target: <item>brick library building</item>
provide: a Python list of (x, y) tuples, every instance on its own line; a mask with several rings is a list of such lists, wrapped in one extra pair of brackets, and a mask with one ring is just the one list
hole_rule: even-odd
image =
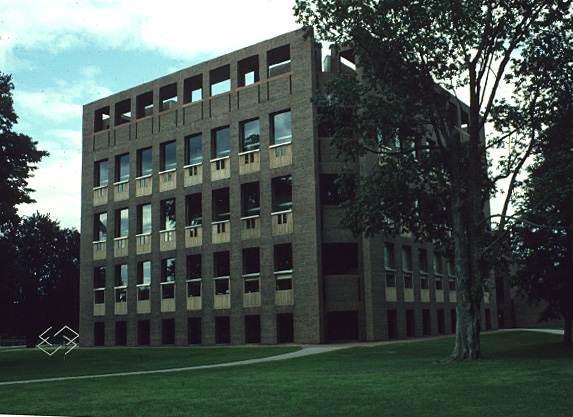
[[(409, 236), (358, 238), (339, 224), (345, 212), (338, 205), (334, 181), (344, 165), (338, 158), (328, 133), (319, 128), (318, 110), (313, 100), (320, 88), (337, 71), (355, 71), (351, 55), (333, 49), (323, 69), (321, 46), (300, 29), (182, 70), (85, 105), (83, 119), (80, 320), (80, 342), (82, 346), (224, 344), (322, 343), (355, 340), (373, 341), (454, 333), (455, 327), (455, 279), (450, 262), (429, 244), (417, 242)], [(497, 328), (495, 293), (486, 293), (481, 321), (484, 329)], [(357, 172), (366, 169), (366, 160), (355, 165)]]

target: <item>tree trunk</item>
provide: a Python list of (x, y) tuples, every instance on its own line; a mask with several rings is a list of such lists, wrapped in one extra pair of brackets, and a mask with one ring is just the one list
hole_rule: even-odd
[(572, 345), (572, 331), (573, 331), (572, 327), (573, 321), (571, 317), (565, 317), (564, 322), (564, 332), (563, 343), (566, 345)]

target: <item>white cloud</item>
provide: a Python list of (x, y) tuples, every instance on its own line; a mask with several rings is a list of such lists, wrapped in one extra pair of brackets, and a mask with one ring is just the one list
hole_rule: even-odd
[(168, 0), (156, 1), (128, 0), (91, 0), (79, 2), (74, 0), (0, 0), (0, 67), (6, 68), (14, 58), (14, 48), (41, 48), (55, 53), (79, 45), (86, 44), (122, 50), (151, 49), (176, 58), (189, 58), (202, 53), (216, 54), (242, 47), (296, 28), (292, 10), (294, 0), (250, 0), (246, 2), (231, 0), (212, 0), (208, 2)]

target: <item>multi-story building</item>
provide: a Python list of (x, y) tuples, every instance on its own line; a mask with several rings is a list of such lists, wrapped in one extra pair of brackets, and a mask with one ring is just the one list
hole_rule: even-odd
[[(320, 45), (298, 30), (202, 63), (86, 105), (83, 114), (83, 138), (80, 336), (82, 345), (258, 343), (316, 343), (349, 339), (372, 340), (452, 333), (455, 316), (455, 293), (449, 264), (431, 245), (416, 243), (408, 237), (358, 239), (339, 225), (343, 210), (338, 207), (332, 182), (342, 166), (330, 144), (331, 138), (319, 127), (314, 95), (328, 74), (322, 71)], [(486, 302), (483, 318), (488, 327), (496, 327), (495, 303)], [(345, 59), (335, 53), (329, 72), (343, 67)]]

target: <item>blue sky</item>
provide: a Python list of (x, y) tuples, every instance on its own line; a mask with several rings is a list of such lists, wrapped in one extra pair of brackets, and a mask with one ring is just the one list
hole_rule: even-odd
[(81, 120), (83, 104), (200, 62), (297, 28), (292, 12), (293, 0), (251, 0), (244, 2), (233, 0), (212, 0), (207, 2), (166, 0), (150, 2), (139, 0), (51, 0), (0, 0), (0, 71), (13, 74), (15, 107), (19, 120), (15, 130), (29, 135), (39, 142), (38, 147), (51, 153), (42, 161), (30, 182), (37, 203), (20, 206), (20, 213), (26, 215), (38, 211), (50, 214), (66, 227), (80, 227)]

